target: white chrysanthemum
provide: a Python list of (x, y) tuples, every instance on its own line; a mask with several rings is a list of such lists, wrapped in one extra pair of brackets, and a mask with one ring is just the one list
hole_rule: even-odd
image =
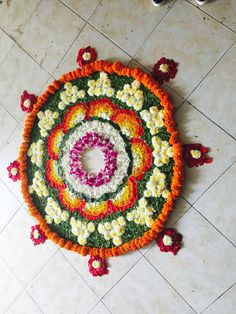
[(36, 142), (33, 142), (28, 150), (27, 154), (30, 158), (31, 156), (31, 162), (35, 164), (39, 167), (42, 165), (43, 154), (43, 150), (44, 144), (42, 139), (41, 139)]
[(98, 228), (98, 232), (104, 236), (105, 240), (109, 240), (112, 239), (113, 243), (117, 246), (121, 245), (122, 243), (122, 239), (121, 237), (125, 230), (126, 221), (125, 221), (124, 217), (119, 217), (118, 219), (114, 220), (110, 221), (112, 222), (99, 223)]
[(143, 104), (144, 100), (143, 91), (139, 89), (140, 85), (141, 84), (137, 81), (133, 81), (131, 85), (130, 84), (126, 84), (123, 86), (123, 90), (118, 90), (116, 94), (116, 98), (127, 104), (127, 106), (132, 107), (136, 110), (138, 111), (142, 109)]
[(91, 234), (92, 233), (95, 231), (95, 226), (93, 222), (86, 223), (88, 222), (84, 221), (80, 221), (79, 218), (77, 221), (73, 216), (70, 221), (71, 228), (71, 232), (76, 236), (77, 236), (77, 240), (80, 245), (85, 245), (87, 242), (87, 240)]

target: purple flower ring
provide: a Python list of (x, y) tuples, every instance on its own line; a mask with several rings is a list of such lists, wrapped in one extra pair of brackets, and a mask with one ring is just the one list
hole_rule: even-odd
[[(97, 187), (109, 182), (114, 173), (117, 168), (117, 152), (113, 148), (113, 144), (107, 139), (101, 136), (95, 132), (88, 132), (81, 138), (77, 141), (74, 146), (70, 151), (70, 174), (79, 179), (80, 183), (93, 187)], [(86, 152), (95, 148), (99, 149), (103, 153), (104, 161), (104, 167), (100, 171), (96, 173), (90, 172), (86, 169), (85, 165), (86, 159), (85, 161)]]

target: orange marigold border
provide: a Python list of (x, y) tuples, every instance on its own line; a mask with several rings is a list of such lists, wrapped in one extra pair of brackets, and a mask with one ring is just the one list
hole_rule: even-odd
[[(98, 60), (86, 65), (82, 68), (62, 75), (60, 79), (53, 81), (42, 95), (38, 97), (37, 103), (35, 104), (33, 109), (28, 115), (25, 124), (23, 135), (23, 141), (21, 146), (18, 160), (20, 161), (21, 190), (28, 207), (30, 214), (36, 218), (41, 228), (48, 238), (61, 247), (78, 253), (84, 256), (89, 254), (94, 256), (107, 257), (117, 256), (144, 246), (157, 237), (157, 235), (163, 230), (164, 225), (173, 209), (174, 202), (180, 195), (183, 177), (182, 145), (178, 138), (178, 132), (175, 128), (175, 123), (172, 116), (173, 106), (166, 92), (162, 90), (159, 86), (148, 74), (144, 73), (138, 68), (134, 68), (126, 67), (119, 62), (112, 63), (102, 60)], [(79, 245), (58, 236), (58, 234), (51, 230), (49, 226), (34, 204), (28, 190), (27, 167), (27, 151), (29, 147), (30, 138), (30, 134), (38, 112), (45, 103), (51, 94), (53, 94), (60, 89), (61, 84), (83, 77), (89, 76), (95, 71), (104, 71), (110, 74), (114, 73), (120, 76), (127, 76), (132, 77), (140, 82), (159, 98), (161, 104), (164, 108), (164, 123), (167, 130), (170, 134), (170, 143), (173, 147), (174, 153), (173, 160), (174, 158), (173, 176), (171, 186), (171, 192), (158, 217), (149, 231), (145, 232), (143, 236), (117, 247), (109, 248), (98, 248)]]

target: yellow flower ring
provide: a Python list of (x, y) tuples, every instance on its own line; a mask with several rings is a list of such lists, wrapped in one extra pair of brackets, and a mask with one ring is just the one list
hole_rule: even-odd
[[(47, 237), (62, 247), (80, 254), (105, 257), (116, 256), (141, 247), (149, 243), (161, 232), (168, 217), (181, 190), (183, 172), (182, 151), (172, 114), (173, 107), (167, 95), (149, 75), (145, 74), (138, 68), (132, 69), (119, 63), (111, 63), (99, 60), (66, 74), (58, 80), (53, 82), (38, 99), (33, 110), (28, 115), (25, 125), (19, 159), (22, 191), (30, 212), (37, 220)], [(81, 165), (81, 156), (86, 147), (100, 147), (103, 153), (105, 166), (97, 175), (86, 172)]]

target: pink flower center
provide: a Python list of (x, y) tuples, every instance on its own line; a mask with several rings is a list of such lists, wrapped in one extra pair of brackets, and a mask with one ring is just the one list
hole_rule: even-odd
[[(117, 167), (116, 158), (117, 160), (117, 152), (113, 148), (113, 144), (107, 139), (102, 137), (94, 132), (89, 132), (76, 142), (73, 148), (70, 152), (70, 158), (71, 162), (70, 167), (70, 174), (79, 179), (80, 183), (91, 186), (96, 187), (100, 186), (109, 182), (111, 178), (114, 174)], [(87, 158), (90, 156), (87, 156), (92, 154), (92, 158)]]
[(201, 151), (197, 150), (191, 150), (190, 152), (192, 157), (195, 159), (199, 159), (201, 156)]
[(18, 169), (15, 167), (14, 166), (11, 170), (11, 174), (14, 176), (18, 174)]
[(161, 72), (162, 71), (163, 73), (167, 73), (169, 68), (168, 64), (161, 64), (159, 68)]
[(84, 56), (82, 56), (85, 61), (89, 61), (91, 58), (91, 53), (90, 52), (86, 52), (82, 55)]
[(163, 239), (163, 243), (165, 246), (169, 246), (173, 244), (173, 240), (171, 236), (167, 235), (164, 235)]

